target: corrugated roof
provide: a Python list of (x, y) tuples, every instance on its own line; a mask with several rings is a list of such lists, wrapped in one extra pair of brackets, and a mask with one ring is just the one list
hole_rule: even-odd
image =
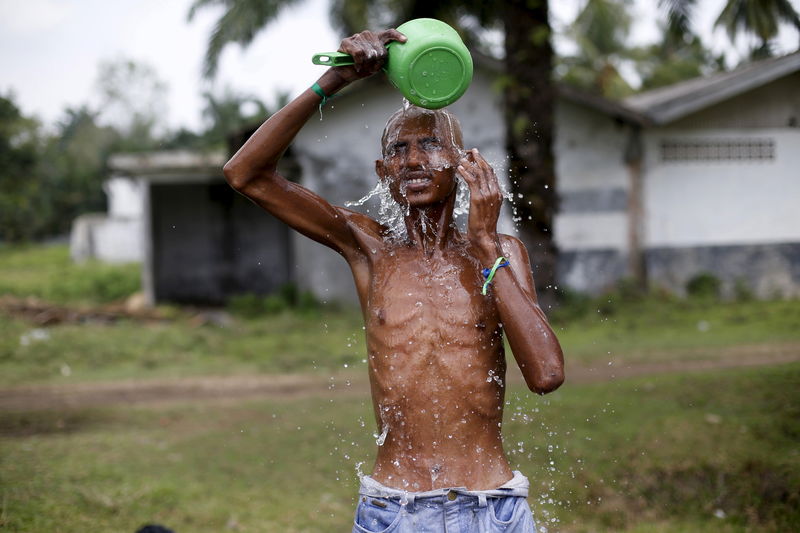
[(790, 55), (754, 62), (731, 71), (693, 79), (634, 95), (623, 100), (623, 105), (645, 116), (654, 124), (665, 124), (676, 120), (695, 112), (800, 70), (800, 51)]

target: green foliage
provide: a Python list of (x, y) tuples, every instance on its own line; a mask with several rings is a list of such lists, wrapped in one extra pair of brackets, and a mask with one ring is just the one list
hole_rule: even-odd
[(111, 130), (97, 125), (96, 116), (85, 108), (67, 110), (64, 118), (57, 126), (57, 135), (46, 136), (39, 131), (39, 125), (32, 119), (24, 117), (10, 98), (0, 97), (0, 241), (19, 242), (65, 233), (76, 216), (86, 211), (103, 209), (104, 201), (101, 186), (104, 174), (104, 159), (114, 137)]
[(734, 296), (735, 301), (742, 302), (749, 302), (754, 300), (755, 296), (750, 286), (743, 280), (737, 279), (735, 283), (733, 288)]
[(208, 42), (204, 65), (204, 75), (208, 78), (213, 78), (217, 71), (218, 61), (224, 47), (229, 44), (235, 43), (245, 47), (252, 42), (256, 35), (278, 16), (282, 10), (298, 1), (296, 0), (194, 0), (188, 14), (188, 20), (192, 20), (198, 10), (216, 5), (223, 6), (225, 10), (217, 21)]
[(716, 26), (723, 26), (732, 42), (738, 33), (747, 33), (755, 35), (761, 42), (759, 46), (762, 51), (769, 51), (768, 43), (777, 36), (781, 24), (789, 24), (800, 30), (800, 17), (793, 6), (791, 0), (727, 0), (726, 4), (715, 23)]
[(111, 265), (92, 261), (84, 264), (74, 264), (69, 257), (69, 251), (66, 246), (29, 247), (21, 246), (0, 246), (0, 295), (7, 294), (19, 297), (31, 296), (57, 303), (77, 303), (82, 304), (118, 301), (140, 290), (140, 268), (139, 264)]
[(702, 299), (711, 299), (715, 300), (719, 299), (721, 295), (720, 291), (721, 285), (720, 279), (710, 273), (704, 272), (693, 277), (687, 282), (686, 287), (687, 294), (691, 297)]
[(39, 125), (35, 120), (24, 116), (14, 102), (12, 95), (0, 96), (0, 240), (12, 242), (26, 240), (38, 236), (51, 213), (44, 197), (45, 190), (38, 173), (38, 165), (41, 137)]
[[(110, 153), (163, 149), (187, 148), (195, 150), (225, 149), (226, 138), (246, 125), (265, 118), (269, 113), (263, 103), (254, 97), (238, 94), (227, 88), (221, 95), (205, 93), (207, 130), (197, 133), (183, 129), (173, 133), (161, 133), (166, 87), (151, 67), (127, 59), (101, 64), (97, 83), (102, 101), (99, 112), (86, 106), (67, 108), (51, 133), (46, 133), (36, 120), (24, 115), (10, 95), (0, 95), (0, 241), (12, 243), (31, 241), (67, 233), (75, 217), (88, 212), (104, 211), (106, 203), (101, 184), (108, 177), (107, 160)], [(279, 95), (279, 101), (286, 101), (286, 95)]]
[(99, 113), (104, 123), (111, 124), (118, 134), (114, 140), (112, 149), (116, 152), (137, 152), (157, 149), (159, 142), (157, 130), (162, 127), (166, 109), (166, 84), (159, 77), (154, 68), (149, 65), (128, 59), (101, 62), (96, 83), (102, 100)]
[(98, 124), (98, 114), (85, 107), (66, 109), (53, 134), (42, 133), (36, 120), (23, 116), (10, 97), (0, 97), (0, 240), (8, 242), (25, 242), (68, 232), (75, 217), (86, 212), (103, 210), (106, 204), (101, 184), (107, 175), (106, 160), (111, 151), (148, 148), (154, 146), (149, 126), (143, 129), (134, 124), (128, 133)]
[(280, 313), (291, 310), (297, 311), (301, 313), (313, 313), (319, 310), (321, 305), (310, 291), (300, 291), (294, 283), (287, 283), (280, 286), (275, 293), (265, 296), (248, 293), (235, 296), (231, 298), (228, 307), (233, 313), (243, 317), (251, 318)]
[(631, 51), (626, 44), (632, 19), (629, 12), (630, 0), (588, 0), (566, 33), (578, 48), (578, 52), (572, 56), (558, 58), (558, 72), (564, 82), (610, 98), (621, 98), (632, 94), (633, 90), (619, 72), (621, 65), (630, 57)]

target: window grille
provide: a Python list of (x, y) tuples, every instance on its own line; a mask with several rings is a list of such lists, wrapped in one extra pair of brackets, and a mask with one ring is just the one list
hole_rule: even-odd
[(775, 159), (775, 143), (773, 139), (757, 138), (743, 139), (663, 140), (660, 145), (661, 153), (661, 160), (666, 162), (715, 161), (770, 161)]

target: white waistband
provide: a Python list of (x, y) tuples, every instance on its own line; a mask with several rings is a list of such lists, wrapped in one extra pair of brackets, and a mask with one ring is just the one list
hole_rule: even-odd
[(511, 479), (496, 489), (473, 491), (468, 490), (464, 487), (450, 487), (421, 492), (411, 492), (385, 486), (369, 476), (365, 475), (360, 478), (361, 483), (359, 494), (363, 496), (382, 498), (407, 499), (411, 496), (415, 499), (441, 497), (449, 492), (478, 497), (498, 497), (517, 496), (528, 497), (529, 481), (520, 471), (514, 471)]

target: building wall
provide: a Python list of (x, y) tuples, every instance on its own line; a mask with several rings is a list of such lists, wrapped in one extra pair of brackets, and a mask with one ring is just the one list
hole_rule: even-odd
[(133, 178), (121, 175), (112, 175), (111, 178), (103, 183), (103, 189), (106, 195), (108, 204), (107, 212), (109, 217), (116, 218), (136, 219), (141, 218), (143, 211), (143, 195), (142, 184)]
[(561, 99), (556, 106), (556, 133), (554, 146), (560, 203), (560, 210), (554, 221), (555, 240), (560, 250), (559, 279), (570, 288), (582, 291), (597, 292), (613, 284), (621, 277), (625, 275), (628, 227), (627, 207), (630, 175), (623, 160), (631, 128), (601, 113)]
[(796, 73), (677, 121), (669, 126), (647, 130), (646, 138), (645, 191), (647, 262), (649, 275), (653, 281), (678, 292), (682, 291), (687, 281), (701, 272), (711, 272), (723, 281), (723, 290), (731, 295), (736, 286), (744, 284), (761, 297), (800, 295), (800, 211), (797, 207), (800, 196), (800, 127), (800, 73)]
[(672, 127), (680, 129), (755, 128), (778, 128), (797, 127), (800, 123), (800, 72), (789, 75), (683, 118), (673, 123)]
[[(676, 247), (791, 242), (800, 242), (800, 211), (797, 207), (800, 196), (800, 181), (797, 170), (800, 166), (800, 129), (718, 129), (690, 130), (674, 128), (660, 128), (646, 132), (645, 206), (647, 214), (646, 241), (648, 247)], [(687, 151), (688, 157), (665, 161), (663, 143), (674, 141), (698, 146), (699, 155)], [(717, 158), (720, 149), (743, 158), (704, 159), (703, 152)], [(746, 159), (755, 152), (769, 152), (772, 145), (772, 157)], [(755, 142), (756, 149), (747, 148)]]

